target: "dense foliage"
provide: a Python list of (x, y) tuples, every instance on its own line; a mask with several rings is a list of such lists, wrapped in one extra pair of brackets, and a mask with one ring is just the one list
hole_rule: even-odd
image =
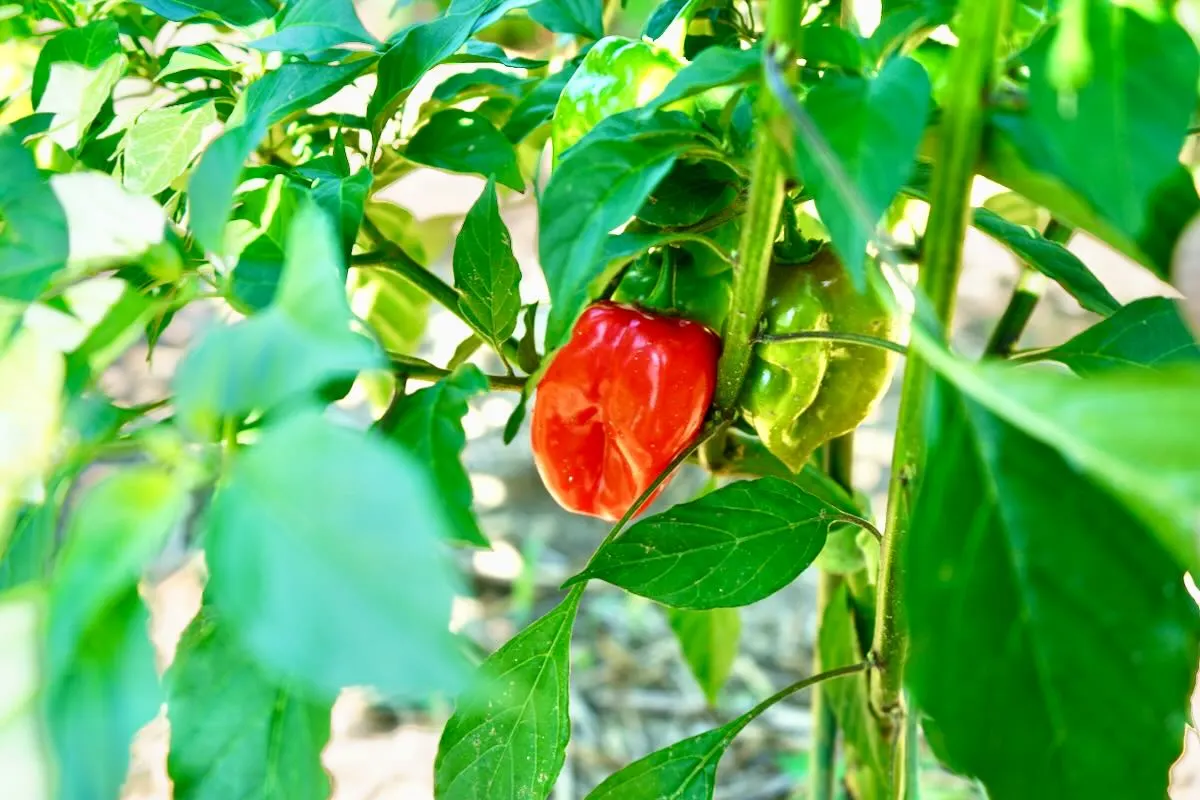
[[(134, 735), (164, 708), (171, 730), (168, 770), (177, 798), (327, 798), (333, 789), (320, 761), (336, 696), (360, 685), (399, 701), (453, 697), (434, 768), (438, 799), (550, 797), (568, 745), (571, 630), (588, 581), (604, 581), (664, 605), (705, 695), (717, 697), (736, 649), (737, 610), (819, 569), (820, 622), (815, 672), (710, 730), (626, 765), (589, 798), (710, 798), (724, 749), (771, 704), (811, 686), (817, 712), (811, 797), (916, 798), (918, 740), (993, 798), (1162, 798), (1181, 746), (1200, 649), (1200, 614), (1187, 586), (1200, 561), (1200, 297), (1152, 296), (1122, 305), (1066, 243), (1085, 233), (1169, 285), (1200, 287), (1196, 174), (1200, 6), (1187, 0), (670, 0), (642, 9), (603, 0), (452, 0), (447, 4), (329, 0), (33, 0), (0, 4), (0, 682), (0, 795), (22, 799), (119, 797)], [(487, 547), (462, 459), (468, 404), (489, 391), (520, 393), (505, 439), (525, 436), (543, 376), (551, 427), (534, 443), (546, 483), (573, 509), (619, 520), (558, 604), (477, 665), (449, 626), (452, 598), (464, 591), (452, 550)], [(1003, 244), (1020, 260), (1021, 278), (981, 358), (949, 344), (968, 226)], [(140, 585), (181, 549), (205, 559), (204, 601), (165, 673), (159, 672)], [(479, 176), (482, 190), (454, 236), (448, 277), (437, 272), (438, 233), (380, 193), (420, 167)], [(850, 481), (853, 435), (903, 361), (904, 376), (887, 514), (878, 524)], [(179, 314), (222, 312), (189, 346), (165, 396), (134, 405), (107, 391), (104, 375), (135, 344), (154, 347)], [(1016, 349), (1047, 282), (1055, 282), (1097, 319), (1085, 332), (1046, 350)], [(523, 276), (500, 209), (518, 193), (537, 199), (539, 276)], [(471, 330), (444, 366), (415, 357), (431, 302), (445, 306)], [(655, 515), (633, 515), (685, 459), (712, 472), (710, 491)], [(576, 327), (584, 319), (656, 319), (640, 332)], [(978, 175), (1005, 190), (972, 207)]]

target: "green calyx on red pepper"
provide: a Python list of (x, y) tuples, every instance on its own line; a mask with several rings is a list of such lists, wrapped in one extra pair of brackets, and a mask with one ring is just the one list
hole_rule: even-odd
[[(732, 266), (706, 245), (695, 242), (685, 242), (653, 251), (637, 260), (627, 269), (612, 296), (613, 301), (632, 304), (666, 314), (700, 322), (714, 331), (721, 332), (731, 304)], [(740, 226), (735, 223), (727, 223), (707, 235), (727, 253), (735, 248)]]

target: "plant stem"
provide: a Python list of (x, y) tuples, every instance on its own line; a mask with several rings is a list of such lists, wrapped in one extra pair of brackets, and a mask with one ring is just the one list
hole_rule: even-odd
[[(837, 720), (820, 686), (814, 688), (812, 699), (812, 714), (814, 725), (811, 756), (812, 765), (810, 793), (813, 800), (833, 800), (835, 795), (837, 750), (836, 743), (838, 725)], [(853, 432), (831, 441), (825, 449), (825, 470), (832, 480), (852, 495)], [(817, 607), (817, 629), (820, 630), (829, 602), (843, 580), (841, 576), (822, 570), (818, 578)], [(823, 668), (819, 645), (814, 647), (813, 671), (819, 673)]]
[[(421, 380), (438, 380), (451, 374), (451, 370), (441, 368), (424, 360), (394, 353), (389, 356), (396, 371), (406, 377)], [(527, 379), (523, 377), (510, 375), (486, 375), (489, 387), (494, 390), (501, 390), (522, 391), (525, 386)]]
[(1022, 266), (1021, 272), (1009, 302), (992, 333), (984, 351), (986, 355), (1007, 358), (1012, 354), (1018, 341), (1037, 306), (1048, 283), (1046, 276), (1026, 264)]
[[(706, 463), (718, 464), (723, 456), (726, 425), (732, 417), (751, 358), (753, 337), (759, 323), (775, 241), (785, 197), (785, 171), (781, 153), (772, 133), (772, 122), (783, 113), (771, 92), (764, 92), (758, 97), (756, 146), (746, 207), (733, 275), (731, 309), (726, 324), (714, 395), (715, 418), (725, 423), (709, 441), (704, 450)], [(802, 0), (774, 0), (768, 6), (765, 34), (768, 57), (775, 57), (775, 48), (797, 53), (804, 7)]]
[(868, 668), (868, 661), (855, 664), (831, 669), (818, 673), (789, 685), (761, 702), (741, 717), (739, 725), (735, 727), (734, 732), (739, 731), (775, 704), (804, 689), (834, 678), (855, 674)]
[[(933, 320), (945, 332), (951, 328), (970, 204), (970, 190), (980, 152), (985, 118), (984, 103), (996, 78), (998, 44), (1010, 15), (1011, 0), (980, 0), (962, 7), (962, 25), (951, 71), (957, 78), (950, 84), (943, 111), (944, 136), (936, 153), (930, 191), (931, 211), (926, 231), (918, 287), (918, 307), (927, 302)], [(907, 600), (904, 593), (903, 551), (909, 528), (910, 497), (925, 457), (925, 421), (932, 379), (931, 367), (922, 359), (911, 354), (906, 365), (889, 489), (886, 531), (882, 547), (876, 611), (876, 624), (872, 648), (874, 667), (871, 684), (871, 701), (887, 743), (892, 744), (911, 729), (903, 723), (902, 689), (908, 641)], [(909, 776), (906, 758), (893, 760), (893, 796), (906, 797), (917, 776)], [(900, 742), (900, 754), (916, 743)], [(922, 317), (917, 324), (928, 324), (930, 319)]]
[(809, 341), (828, 341), (873, 347), (887, 350), (906, 356), (908, 352), (908, 346), (885, 339), (864, 334), (831, 332), (827, 331), (802, 331), (793, 333), (777, 334), (764, 334), (755, 338), (754, 342), (764, 342), (779, 343)]
[[(984, 354), (1008, 359), (1013, 353), (1016, 345), (1038, 304), (1048, 284), (1048, 280), (1044, 275), (1025, 263), (1008, 304), (991, 335)], [(1074, 230), (1052, 218), (1044, 232), (1045, 238), (1065, 245)]]
[(768, 130), (765, 121), (761, 121), (747, 207), (733, 273), (731, 313), (726, 324), (722, 354), (719, 362), (714, 404), (719, 411), (730, 411), (735, 405), (750, 362), (752, 342), (765, 296), (772, 251), (784, 197), (784, 174), (778, 149)]
[[(491, 336), (473, 323), (463, 312), (459, 304), (460, 295), (453, 287), (398, 248), (390, 248), (385, 251), (375, 251), (351, 256), (351, 267), (380, 267), (396, 273), (404, 277), (457, 317), (485, 342), (491, 343)], [(518, 363), (517, 343), (510, 338), (499, 345), (498, 353), (506, 363)]]
[[(812, 736), (810, 756), (811, 765), (809, 795), (814, 800), (833, 800), (835, 796), (836, 778), (838, 721), (822, 687), (818, 686), (813, 689), (811, 701), (811, 714), (814, 726)], [(818, 630), (830, 601), (842, 581), (841, 576), (822, 570), (818, 576), (817, 611)], [(819, 673), (823, 668), (819, 646), (814, 646), (813, 671)]]

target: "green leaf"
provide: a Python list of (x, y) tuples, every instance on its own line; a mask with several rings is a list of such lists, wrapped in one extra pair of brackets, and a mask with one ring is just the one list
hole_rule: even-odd
[[(817, 210), (830, 233), (834, 248), (860, 289), (866, 286), (865, 251), (877, 223), (911, 172), (913, 160), (923, 137), (930, 106), (931, 83), (921, 66), (907, 57), (891, 59), (874, 79), (855, 77), (828, 72), (807, 95), (804, 104), (819, 137), (817, 141), (809, 141), (803, 130), (795, 133), (795, 163), (797, 174), (812, 194)], [(846, 201), (847, 196), (861, 198), (860, 210)], [(859, 210), (869, 219), (860, 219)]]
[(191, 106), (177, 105), (143, 112), (129, 129), (123, 141), (122, 176), (123, 186), (132, 193), (154, 195), (165, 189), (185, 171), (201, 145), (204, 129), (217, 122), (215, 106), (211, 101)]
[(68, 391), (73, 394), (80, 393), (94, 377), (99, 376), (144, 335), (146, 325), (156, 313), (161, 312), (161, 306), (154, 298), (135, 286), (126, 284), (121, 294), (89, 332), (84, 340), (68, 355)]
[(68, 537), (51, 586), (47, 638), (47, 708), (50, 737), (60, 763), (70, 767), (59, 774), (61, 797), (116, 797), (126, 777), (132, 736), (157, 713), (162, 701), (148, 629), (148, 615), (137, 591), (143, 569), (164, 546), (168, 533), (185, 511), (185, 494), (178, 482), (166, 473), (152, 467), (137, 467), (113, 474), (90, 490), (74, 513)]
[(509, 140), (515, 143), (519, 143), (551, 117), (564, 87), (574, 74), (578, 66), (578, 61), (572, 61), (563, 65), (562, 69), (539, 82), (534, 87), (513, 110), (502, 131)]
[(0, 397), (0, 474), (0, 552), (6, 543), (13, 512), (26, 500), (36, 500), (45, 474), (61, 456), (62, 398), (64, 387), (64, 365), (62, 355), (48, 334), (26, 325), (20, 328), (0, 345), (0, 386), (6, 387)]
[(153, 79), (160, 83), (169, 77), (176, 83), (182, 83), (197, 77), (223, 77), (235, 70), (236, 66), (212, 43), (202, 43), (198, 45), (180, 47), (171, 51), (167, 63)]
[(515, 73), (484, 68), (452, 75), (437, 86), (432, 93), (432, 98), (445, 103), (456, 102), (462, 95), (498, 92), (502, 94), (520, 95), (519, 88), (528, 80)]
[(532, 623), (483, 662), (472, 688), (458, 699), (455, 712), (444, 727), (434, 766), (435, 796), (441, 800), (482, 800), (499, 796), (546, 800), (562, 768), (570, 732), (569, 704), (570, 636), (582, 591), (574, 590), (549, 613)]
[(165, 242), (167, 220), (164, 211), (153, 199), (127, 192), (115, 177), (105, 173), (83, 171), (51, 175), (51, 186), (67, 218), (69, 251), (68, 268), (70, 273), (80, 275), (86, 271), (144, 261), (149, 268), (156, 262), (179, 261), (172, 245)]
[(597, 40), (603, 36), (603, 10), (601, 0), (541, 0), (528, 9), (528, 13), (531, 18), (552, 32), (578, 35)]
[(979, 166), (980, 174), (1012, 189), (1048, 210), (1056, 219), (1075, 228), (1086, 231), (1125, 255), (1164, 276), (1169, 276), (1174, 247), (1188, 223), (1200, 210), (1200, 196), (1189, 171), (1180, 164), (1173, 171), (1152, 194), (1149, 216), (1155, 222), (1140, 231), (1130, 228), (1124, 219), (1109, 220), (1089, 202), (1055, 175), (1058, 171), (1052, 155), (1046, 148), (1046, 140), (1027, 116), (1008, 112), (995, 112), (986, 135), (989, 145)]
[(382, 268), (359, 268), (355, 269), (354, 309), (367, 323), (388, 353), (410, 354), (415, 352), (420, 344), (427, 324), (431, 302), (429, 296), (401, 274)]
[(118, 39), (118, 26), (115, 21), (105, 20), (80, 28), (68, 28), (58, 33), (46, 43), (40, 52), (33, 76), (31, 98), (36, 112), (54, 115), (49, 129), (51, 138), (65, 149), (72, 149), (83, 139), (88, 127), (99, 113), (124, 71), (127, 62)]
[(41, 177), (30, 153), (22, 146), (20, 137), (12, 132), (0, 132), (0, 173), (6, 177), (0, 184), (0, 217), (5, 221), (0, 233), (0, 296), (19, 301), (31, 301), (37, 298), (55, 275), (65, 267), (68, 254), (68, 236), (66, 215), (53, 191)]
[(233, 198), (244, 164), (264, 136), (268, 127), (295, 111), (307, 108), (329, 98), (361, 73), (371, 62), (368, 58), (332, 66), (296, 62), (285, 64), (252, 84), (240, 98), (224, 133), (207, 147), (191, 177), (188, 189), (191, 230), (201, 244), (211, 252), (223, 253), (225, 244), (225, 227), (233, 206)]
[(274, 34), (249, 43), (250, 47), (264, 51), (277, 51), (290, 54), (304, 55), (317, 53), (350, 43), (376, 44), (376, 40), (363, 26), (355, 10), (352, 0), (294, 0), (285, 10)]
[(951, 767), (978, 777), (996, 800), (1077, 797), (1157, 797), (1166, 795), (1169, 768), (1179, 753), (1200, 646), (1197, 608), (1184, 587), (1183, 571), (1144, 525), (1061, 456), (942, 383), (938, 383), (930, 449), (939, 455), (927, 467), (903, 549), (911, 633), (907, 679), (920, 707), (936, 720)]
[(817, 556), (824, 544), (831, 516), (837, 510), (784, 479), (767, 477), (732, 483), (702, 497), (637, 522), (596, 553), (588, 567), (571, 581), (600, 579), (674, 608), (704, 609), (747, 605), (769, 596), (794, 580)]
[(1133, 9), (1103, 0), (1094, 0), (1086, 17), (1086, 37), (1092, 51), (1090, 77), (1073, 91), (1059, 91), (1053, 78), (1053, 33), (1043, 36), (1028, 50), (1030, 120), (1052, 159), (1057, 174), (1095, 206), (1103, 216), (1135, 236), (1154, 223), (1150, 210), (1152, 194), (1174, 172), (1196, 102), (1196, 89), (1200, 74), (1200, 56), (1187, 33), (1172, 17), (1155, 8), (1156, 18), (1148, 18)]
[(494, 183), (490, 179), (479, 198), (468, 212), (456, 241), (453, 257), (454, 281), (460, 295), (459, 306), (465, 316), (479, 329), (487, 333), (492, 343), (497, 346), (513, 334), (520, 308), (519, 286), (521, 274), (520, 267), (513, 253), (510, 234), (500, 215)]
[(346, 685), (372, 685), (389, 695), (408, 697), (459, 685), (465, 668), (447, 626), (457, 579), (442, 546), (452, 530), (423, 465), (404, 452), (366, 434), (338, 426), (313, 414), (300, 414), (270, 426), (254, 446), (239, 452), (209, 510), (206, 538), (212, 604), (235, 631), (242, 646), (268, 672), (330, 700)]
[(368, 103), (367, 116), (377, 136), (418, 81), (433, 67), (451, 56), (464, 45), (482, 16), (489, 10), (492, 0), (452, 0), (443, 17), (434, 20), (410, 25), (393, 38), (393, 43), (379, 61), (377, 86)]
[(1078, 374), (1085, 377), (1120, 368), (1158, 368), (1200, 361), (1200, 347), (1181, 315), (1176, 301), (1161, 296), (1138, 299), (1042, 356), (1065, 364)]
[(759, 74), (762, 59), (761, 48), (756, 46), (745, 50), (729, 47), (713, 46), (702, 51), (695, 59), (676, 74), (658, 96), (644, 107), (646, 113), (652, 113), (672, 103), (719, 86), (726, 86), (749, 82)]
[(973, 214), (973, 225), (980, 230), (1008, 247), (1028, 264), (1058, 283), (1086, 309), (1106, 317), (1121, 308), (1120, 304), (1083, 263), (1063, 245), (1045, 238), (1035, 231), (1013, 223), (985, 208), (975, 208)]
[(687, 228), (712, 219), (720, 212), (731, 207), (744, 185), (733, 170), (721, 162), (684, 160), (676, 163), (668, 174), (651, 193), (636, 215), (639, 220), (648, 224), (665, 228)]
[(659, 800), (664, 797), (677, 800), (711, 800), (714, 792), (718, 762), (736, 734), (744, 725), (739, 723), (740, 718), (723, 726), (683, 740), (632, 763), (610, 776), (586, 796), (586, 800)]
[(138, 4), (159, 15), (176, 22), (182, 22), (202, 16), (217, 19), (235, 26), (247, 26), (273, 15), (276, 10), (268, 0), (135, 0)]
[(480, 529), (472, 508), (472, 490), (468, 475), (462, 463), (462, 453), (467, 441), (461, 420), (469, 410), (468, 399), (487, 391), (488, 385), (485, 376), (474, 365), (464, 365), (433, 385), (405, 396), (390, 409), (385, 427), (390, 437), (412, 454), (419, 463), (429, 465), (439, 497), (452, 524), (451, 535), (458, 542), (487, 548), (490, 544)]
[(862, 42), (857, 36), (845, 28), (834, 25), (807, 25), (802, 41), (803, 57), (809, 65), (831, 65), (855, 72), (863, 72), (869, 67), (868, 58)]
[(342, 256), (348, 260), (363, 219), (366, 201), (370, 193), (373, 181), (373, 176), (369, 168), (365, 166), (350, 177), (324, 177), (312, 189), (313, 200), (336, 222), (342, 247)]
[(511, 142), (484, 117), (477, 113), (452, 108), (435, 113), (427, 123), (418, 130), (404, 150), (404, 156), (410, 160), (428, 166), (449, 171), (493, 177), (500, 183), (518, 191), (524, 191), (524, 182), (517, 164), (516, 154)]
[(615, 270), (655, 248), (681, 243), (693, 243), (705, 246), (723, 260), (730, 261), (732, 256), (710, 237), (697, 234), (670, 231), (661, 233), (627, 231), (620, 234), (610, 235), (605, 242), (602, 257), (605, 275)]
[(721, 690), (729, 676), (738, 651), (741, 622), (738, 609), (722, 608), (701, 611), (667, 608), (667, 619), (680, 644), (684, 659), (711, 706), (715, 706)]
[(651, 40), (656, 40), (663, 36), (670, 27), (679, 17), (685, 13), (689, 5), (696, 5), (692, 0), (664, 0), (654, 9), (642, 30), (642, 36)]
[[(843, 737), (847, 760), (857, 765), (855, 772), (859, 784), (856, 788), (862, 797), (886, 796), (891, 782), (887, 769), (887, 752), (870, 705), (868, 675), (864, 672), (822, 684), (820, 690), (836, 718)], [(823, 667), (859, 663), (865, 660), (864, 647), (860, 640), (853, 600), (845, 583), (840, 583), (828, 602), (818, 630), (819, 661)]]
[(475, 39), (470, 39), (465, 44), (461, 52), (444, 60), (450, 63), (493, 63), (520, 69), (537, 69), (547, 65), (547, 61), (518, 56), (510, 56), (500, 45), (490, 42), (485, 42)]
[(1200, 571), (1200, 561), (1194, 527), (1200, 508), (1200, 408), (1194, 401), (1200, 394), (1200, 369), (1180, 367), (1155, 371), (1117, 370), (1082, 379), (1053, 372), (994, 365), (978, 367), (959, 360), (914, 327), (912, 344), (937, 370), (983, 406), (1040, 441), (1045, 442), (1121, 500), (1148, 525), (1181, 566)]
[(4, 693), (0, 698), (0, 759), (5, 764), (4, 789), (13, 797), (31, 800), (47, 800), (53, 796), (54, 776), (53, 764), (44, 744), (43, 722), (39, 702), (43, 672), (42, 656), (45, 597), (41, 591), (32, 589), (0, 594), (0, 671), (5, 677)]
[(171, 737), (168, 770), (177, 800), (226, 800), (231, 797), (285, 797), (296, 800), (325, 800), (331, 792), (330, 778), (321, 764), (321, 753), (330, 736), (331, 701), (318, 702), (300, 695), (295, 688), (268, 675), (241, 647), (227, 624), (208, 606), (203, 607), (184, 632), (166, 679)]
[(212, 435), (224, 417), (245, 415), (256, 409), (268, 410), (339, 377), (346, 377), (383, 363), (376, 343), (350, 330), (351, 314), (346, 298), (339, 246), (328, 217), (309, 201), (294, 216), (288, 233), (286, 263), (275, 299), (268, 309), (232, 326), (215, 328), (185, 357), (174, 379), (178, 418), (197, 433)]
[(0, 561), (0, 590), (6, 591), (13, 588), (45, 579), (50, 573), (57, 548), (58, 523), (61, 513), (61, 507), (56, 498), (61, 483), (55, 479), (47, 488), (48, 500), (40, 505), (26, 505), (18, 511)]
[(571, 149), (554, 170), (539, 207), (539, 256), (552, 301), (546, 336), (547, 347), (559, 346), (592, 294), (594, 285), (609, 277), (603, 255), (610, 231), (627, 221), (642, 205), (661, 179), (669, 172), (677, 157), (697, 144), (696, 133), (682, 115), (662, 112), (643, 120), (638, 109), (606, 119)]

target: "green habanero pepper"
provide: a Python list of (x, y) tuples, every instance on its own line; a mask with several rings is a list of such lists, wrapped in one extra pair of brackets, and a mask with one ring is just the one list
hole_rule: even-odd
[[(637, 260), (626, 270), (611, 299), (616, 302), (633, 304), (651, 310), (696, 321), (721, 334), (729, 311), (732, 293), (732, 266), (706, 245), (695, 242), (683, 242), (679, 244), (658, 249)], [(740, 227), (735, 221), (715, 229), (706, 235), (729, 254), (736, 245)]]
[[(554, 159), (560, 159), (565, 151), (605, 118), (646, 104), (660, 94), (684, 63), (668, 52), (646, 42), (617, 36), (607, 36), (596, 42), (563, 88), (554, 111), (551, 133)], [(695, 106), (689, 99), (668, 105), (668, 109), (689, 111)]]
[[(819, 446), (858, 427), (864, 421), (889, 386), (897, 355), (882, 348), (821, 340), (758, 343), (742, 395), (743, 413), (771, 452), (793, 470), (799, 470)], [(859, 334), (892, 340), (902, 332), (903, 322), (893, 317), (883, 303), (872, 294), (859, 294), (833, 252), (826, 247), (808, 265), (775, 267), (772, 271), (771, 295), (765, 312), (766, 333), (775, 334), (811, 331)]]

